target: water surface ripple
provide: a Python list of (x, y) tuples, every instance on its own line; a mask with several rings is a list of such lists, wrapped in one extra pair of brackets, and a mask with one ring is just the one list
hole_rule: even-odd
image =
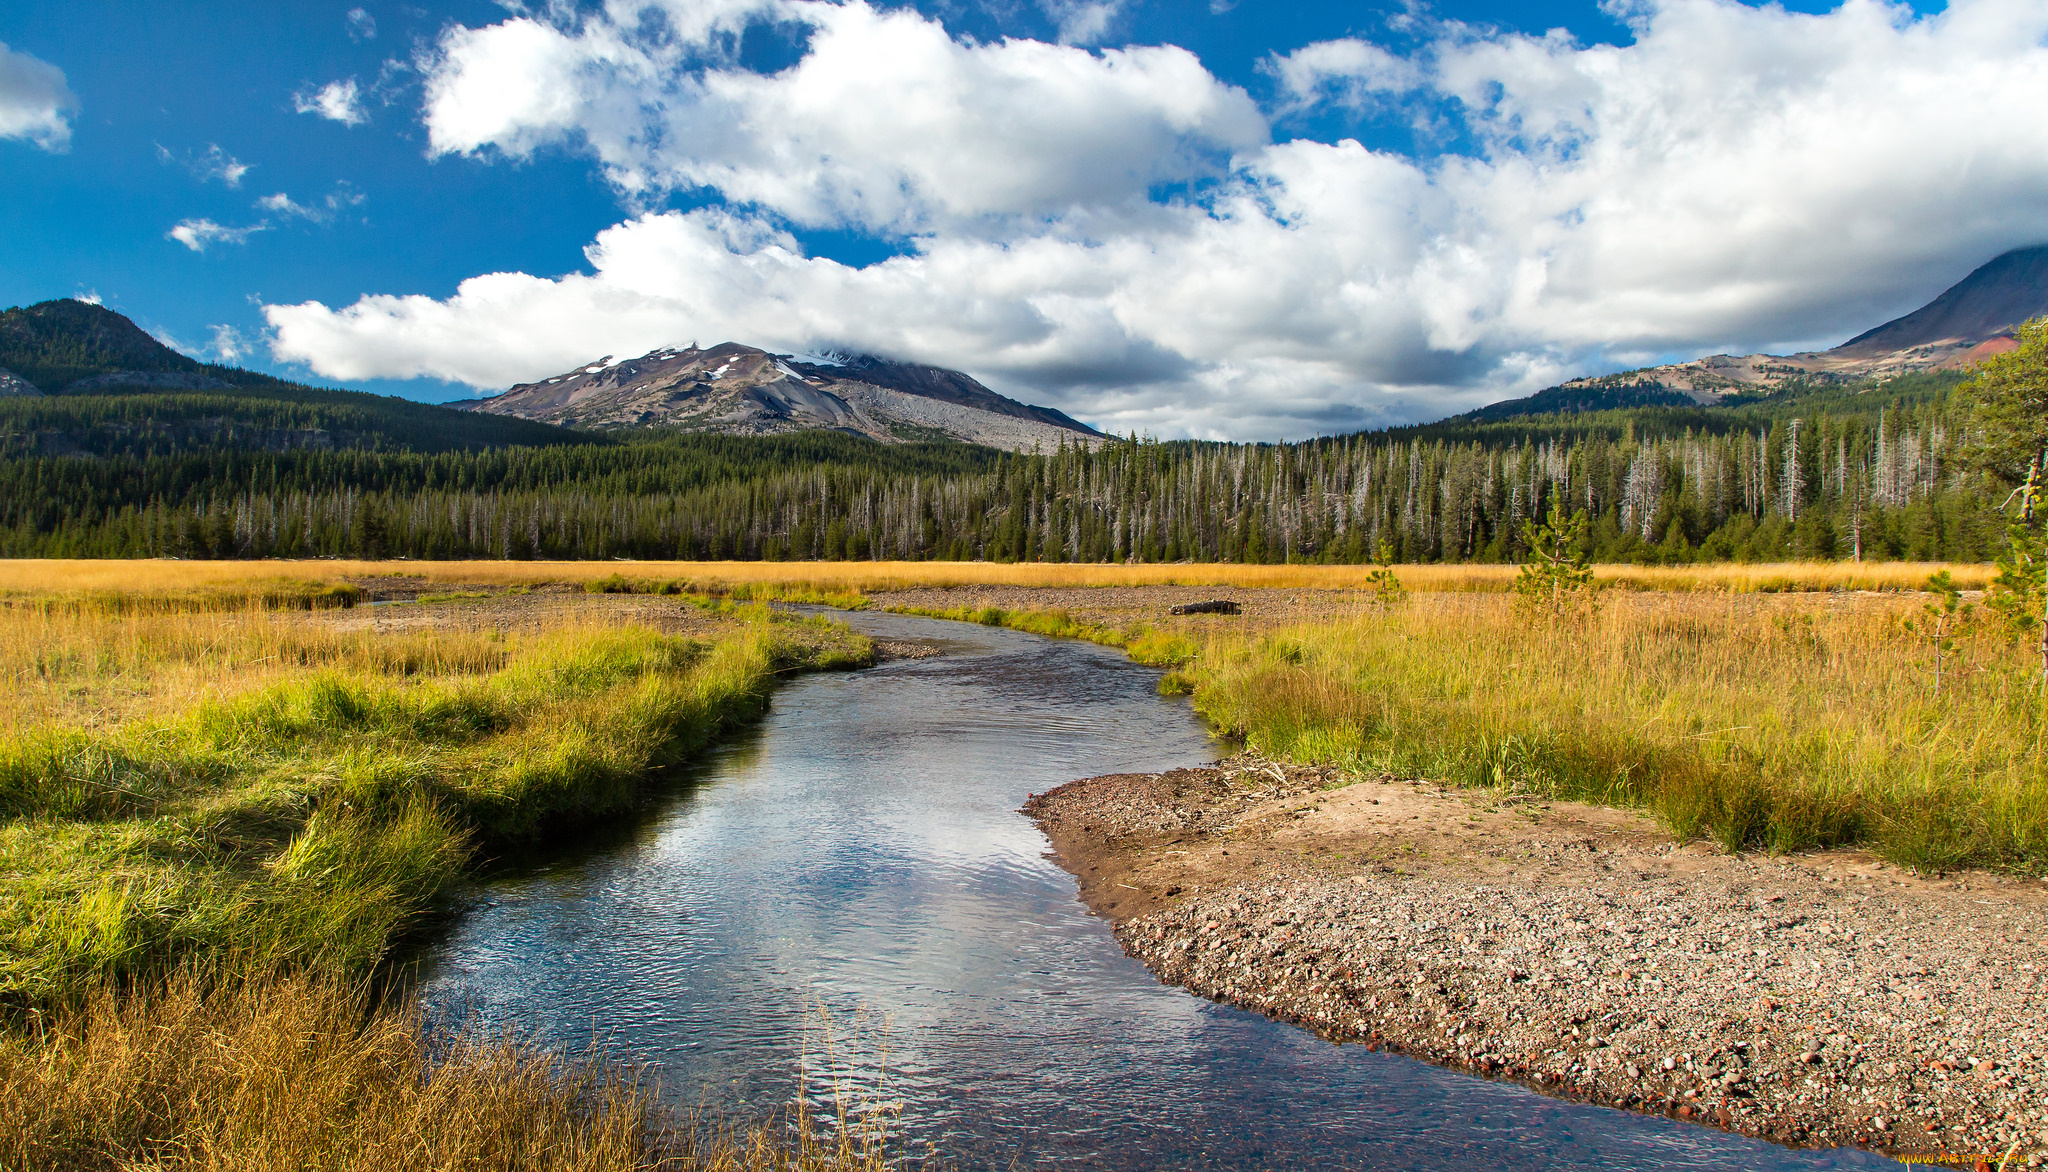
[(1082, 776), (1202, 763), (1217, 752), (1185, 705), (1155, 695), (1156, 674), (1092, 645), (889, 614), (845, 616), (869, 634), (943, 639), (951, 654), (852, 674), (803, 677), (781, 690), (761, 726), (706, 757), (647, 820), (492, 878), (425, 962), (421, 995), (437, 1020), (471, 1016), (576, 1047), (594, 1039), (657, 1070), (667, 1098), (744, 1115), (790, 1102), (801, 1066), (814, 1100), (839, 1089), (857, 1103), (901, 1103), (900, 1134), (956, 1167), (1490, 1169), (1630, 1168), (1785, 1169), (1898, 1166), (1861, 1152), (1797, 1152), (1667, 1120), (1584, 1106), (1316, 1037), (1157, 983), (1076, 900), (1074, 880), (1043, 857), (1045, 839), (1016, 810), (1027, 794)]

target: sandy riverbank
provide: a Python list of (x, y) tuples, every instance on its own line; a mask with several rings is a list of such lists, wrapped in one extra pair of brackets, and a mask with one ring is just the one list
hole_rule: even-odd
[(1667, 1114), (1800, 1146), (1860, 1145), (1897, 1154), (2017, 1155), (2033, 1165), (2048, 1159), (2048, 1010), (2039, 998), (2048, 968), (2048, 884), (1979, 874), (1920, 878), (1856, 851), (1778, 857), (1728, 856), (1702, 843), (1679, 848), (1651, 821), (1627, 812), (1563, 803), (1524, 803), (1393, 780), (1350, 781), (1336, 773), (1237, 758), (1210, 769), (1083, 779), (1028, 802), (1091, 909), (1113, 921), (1122, 944), (1166, 981), (1342, 1039), (1369, 1043), (1475, 1073), (1512, 1078), (1557, 1095)]

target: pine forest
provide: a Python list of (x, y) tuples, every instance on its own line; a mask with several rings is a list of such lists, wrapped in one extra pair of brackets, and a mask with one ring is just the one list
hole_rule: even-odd
[(1283, 444), (1161, 442), (1135, 437), (1015, 456), (957, 444), (882, 445), (829, 433), (752, 439), (663, 433), (578, 435), (576, 442), (420, 450), (333, 447), (324, 432), (261, 429), (238, 440), (187, 418), (183, 432), (150, 435), (97, 408), (56, 431), (8, 427), (0, 436), (0, 551), (6, 557), (285, 557), (1028, 560), (1087, 562), (1367, 562), (1385, 541), (1400, 561), (1518, 561), (1520, 523), (1556, 502), (1589, 512), (1592, 557), (1646, 563), (1833, 558), (1986, 559), (2002, 535), (1994, 488), (1961, 459), (1968, 419), (1949, 399), (1954, 378), (1917, 375), (1877, 388), (1831, 388), (1714, 409), (1650, 408), (1444, 424)]

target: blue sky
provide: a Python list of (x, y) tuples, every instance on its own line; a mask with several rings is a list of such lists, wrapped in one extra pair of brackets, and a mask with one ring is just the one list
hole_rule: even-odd
[[(2001, 250), (2048, 238), (2048, 153), (2013, 112), (2043, 100), (2042, 5), (1748, 7), (1734, 3), (1351, 5), (1051, 0), (928, 4), (910, 12), (796, 0), (656, 0), (568, 6), (342, 3), (0, 3), (0, 304), (89, 293), (192, 352), (317, 382), (445, 400), (548, 374), (602, 352), (727, 337), (785, 349), (865, 349), (965, 368), (1005, 391), (1115, 427), (1262, 439), (1429, 417), (1589, 371), (1716, 349), (1828, 344), (1916, 304)], [(55, 121), (6, 111), (59, 71)], [(1952, 116), (1884, 105), (1914, 92), (1945, 94)], [(1931, 88), (1962, 71), (1972, 93)], [(860, 132), (916, 123), (908, 138)], [(1010, 186), (981, 181), (1016, 164)]]

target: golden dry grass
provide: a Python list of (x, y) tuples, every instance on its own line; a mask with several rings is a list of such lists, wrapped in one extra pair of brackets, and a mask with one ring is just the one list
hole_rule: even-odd
[[(484, 631), (378, 633), (365, 626), (347, 631), (308, 615), (261, 609), (168, 613), (121, 609), (0, 607), (0, 733), (53, 722), (96, 728), (147, 713), (179, 711), (205, 701), (224, 699), (321, 669), (413, 676), (466, 675), (494, 670), (506, 663), (508, 645)], [(556, 628), (566, 635), (596, 633), (599, 622), (570, 620)]]
[[(750, 583), (798, 583), (826, 590), (873, 592), (899, 588), (992, 585), (1036, 587), (1098, 587), (1168, 585), (1298, 589), (1356, 589), (1365, 586), (1371, 566), (1188, 564), (1145, 565), (955, 562), (797, 562), (281, 561), (233, 562), (66, 560), (0, 560), (0, 597), (124, 592), (234, 590), (281, 580), (323, 582), (388, 575), (420, 578), (436, 582), (506, 586), (558, 582), (581, 583), (616, 575), (639, 579), (685, 580), (697, 588), (717, 590)], [(1966, 590), (1984, 586), (1994, 574), (1994, 567), (1972, 564), (1816, 562), (1653, 567), (1614, 565), (1595, 567), (1601, 581), (1631, 589), (1688, 591), (1917, 590), (1931, 572), (1947, 568)], [(1398, 570), (1409, 589), (1428, 592), (1505, 590), (1517, 568), (1503, 565), (1410, 565)]]
[(1962, 636), (1937, 691), (1931, 641), (1907, 623), (1922, 616), (1914, 597), (1821, 595), (1767, 599), (1737, 594), (1615, 594), (1583, 625), (1523, 620), (1500, 595), (1418, 595), (1386, 615), (1306, 622), (1263, 631), (1213, 624), (1189, 628), (1174, 683), (1194, 689), (1196, 704), (1218, 727), (1278, 756), (1651, 809), (1682, 836), (1710, 835), (1731, 849), (1866, 845), (1904, 863), (1928, 867), (1980, 866), (2048, 872), (2048, 765), (2040, 752), (2048, 721), (2036, 646), (1986, 624)]
[(474, 1035), (421, 1044), (426, 1034), (417, 1012), (374, 1009), (362, 989), (294, 976), (224, 984), (187, 973), (145, 990), (100, 992), (82, 1003), (55, 1009), (32, 1030), (0, 1035), (0, 1168), (10, 1172), (303, 1172), (444, 1172), (458, 1168), (507, 1172), (854, 1172), (888, 1166), (880, 1134), (855, 1122), (771, 1121), (749, 1128), (700, 1130), (661, 1115), (645, 1079), (596, 1055), (566, 1056), (505, 1038)]

